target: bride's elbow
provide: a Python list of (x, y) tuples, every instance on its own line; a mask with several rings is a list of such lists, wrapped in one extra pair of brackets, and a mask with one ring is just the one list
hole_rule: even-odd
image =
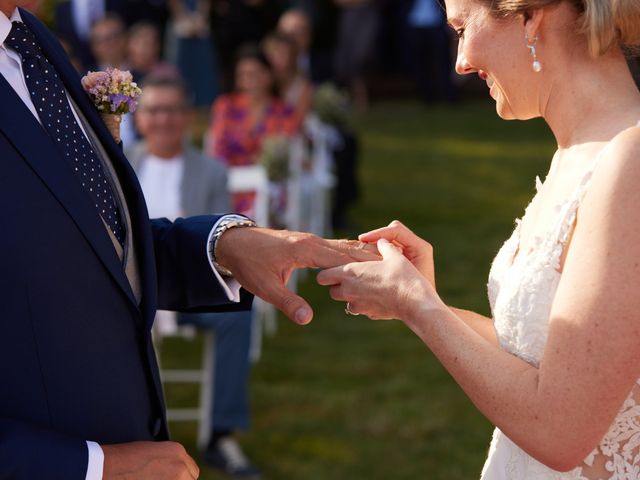
[(581, 465), (593, 449), (587, 442), (576, 442), (575, 439), (565, 439), (561, 440), (557, 437), (552, 441), (548, 442), (544, 452), (540, 452), (538, 460), (551, 469), (560, 472), (568, 472), (573, 470), (577, 467)]
[(547, 461), (542, 461), (546, 466), (555, 471), (563, 473), (572, 471), (582, 463), (585, 457), (583, 456), (579, 457), (574, 455), (556, 455), (551, 458)]

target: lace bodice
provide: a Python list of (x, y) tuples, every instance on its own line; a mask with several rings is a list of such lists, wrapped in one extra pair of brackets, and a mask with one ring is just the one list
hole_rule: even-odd
[[(530, 252), (519, 252), (521, 220), (516, 220), (516, 226), (512, 235), (505, 243), (494, 260), (489, 276), (488, 291), (496, 332), (502, 348), (535, 366), (539, 365), (547, 339), (549, 318), (553, 301), (561, 275), (560, 264), (564, 248), (573, 228), (580, 203), (588, 187), (595, 168), (599, 162), (596, 158), (571, 197), (556, 207), (556, 218), (545, 233), (535, 238), (535, 244)], [(601, 443), (584, 461), (582, 465), (568, 473), (560, 473), (552, 470), (529, 456), (499, 430), (495, 430), (488, 457), (482, 473), (482, 480), (640, 480), (640, 388), (637, 382), (635, 387), (628, 397)], [(536, 187), (540, 190), (540, 180), (536, 178)], [(523, 221), (529, 211), (528, 206)]]

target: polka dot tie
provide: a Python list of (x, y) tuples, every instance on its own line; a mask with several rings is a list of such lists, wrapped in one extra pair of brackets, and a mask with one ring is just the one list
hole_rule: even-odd
[(62, 154), (69, 162), (82, 186), (93, 202), (97, 210), (120, 243), (124, 244), (125, 232), (111, 186), (105, 175), (102, 164), (92, 146), (82, 131), (72, 112), (62, 83), (56, 71), (43, 54), (34, 35), (23, 22), (13, 22), (11, 31), (4, 44), (16, 51), (21, 57), (25, 81), (43, 126), (52, 138)]

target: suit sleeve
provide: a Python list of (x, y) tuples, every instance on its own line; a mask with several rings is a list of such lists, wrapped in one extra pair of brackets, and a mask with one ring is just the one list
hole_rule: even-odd
[(8, 419), (0, 419), (0, 478), (15, 480), (85, 480), (88, 463), (88, 452), (85, 440), (68, 437), (55, 432), (38, 428), (26, 423)]
[(220, 216), (208, 215), (181, 219), (171, 222), (166, 219), (151, 220), (158, 282), (158, 308), (183, 312), (217, 312), (250, 310), (253, 296), (242, 290), (240, 303), (231, 302), (211, 268), (207, 254), (207, 242), (210, 232)]

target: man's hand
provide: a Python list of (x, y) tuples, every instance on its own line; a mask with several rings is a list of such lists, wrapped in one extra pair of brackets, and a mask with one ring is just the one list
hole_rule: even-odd
[(135, 442), (131, 443), (108, 445), (101, 445), (104, 455), (104, 461), (103, 480), (196, 480), (199, 476), (199, 469), (196, 463), (187, 453), (182, 445), (172, 442)]
[(216, 249), (216, 259), (219, 264), (229, 269), (244, 288), (257, 296), (274, 305), (295, 322), (302, 325), (309, 323), (313, 317), (313, 311), (307, 302), (287, 289), (286, 285), (294, 269), (307, 267), (324, 269), (355, 262), (380, 260), (376, 246), (367, 246), (359, 241), (339, 240), (326, 240), (311, 234), (258, 228), (234, 228), (225, 232), (218, 241)]

